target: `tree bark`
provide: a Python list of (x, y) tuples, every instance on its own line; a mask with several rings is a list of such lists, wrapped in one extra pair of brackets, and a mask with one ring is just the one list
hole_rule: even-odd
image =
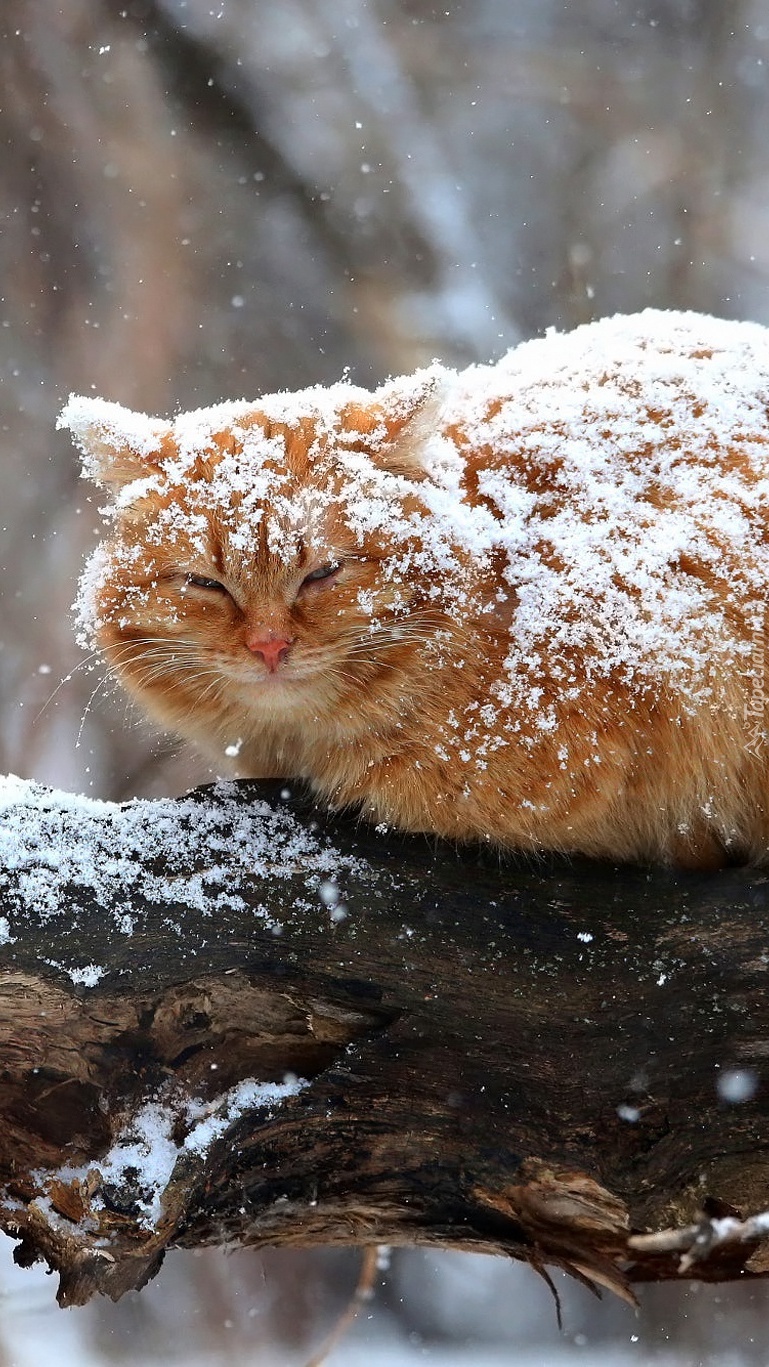
[[(688, 1274), (707, 1279), (763, 1274), (769, 1266), (766, 1222), (737, 1223), (769, 1208), (768, 1097), (766, 1088), (769, 883), (765, 874), (744, 869), (709, 875), (548, 860), (535, 865), (369, 829), (351, 818), (326, 816), (275, 782), (197, 790), (191, 822), (189, 801), (141, 806), (148, 822), (158, 813), (152, 855), (132, 847), (138, 810), (94, 807), (83, 816), (55, 810), (56, 839), (76, 850), (92, 830), (121, 848), (110, 906), (98, 866), (90, 882), (66, 864), (57, 905), (36, 894), (34, 848), (49, 867), (46, 793), (35, 796), (36, 836), (0, 876), (0, 911), (6, 919), (0, 976), (0, 1227), (19, 1240), (18, 1263), (42, 1258), (60, 1274), (60, 1303), (82, 1303), (98, 1290), (116, 1298), (155, 1274), (166, 1248), (232, 1242), (247, 1245), (426, 1243), (554, 1264), (630, 1296), (631, 1282)], [(264, 849), (265, 799), (307, 842), (275, 852), (276, 874), (249, 857), (245, 828)], [(274, 1090), (243, 1088), (249, 1078)], [(227, 840), (237, 811), (238, 837)]]

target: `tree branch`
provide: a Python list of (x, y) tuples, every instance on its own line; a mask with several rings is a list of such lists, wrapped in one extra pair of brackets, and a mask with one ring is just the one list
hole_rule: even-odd
[[(222, 785), (179, 800), (113, 807), (21, 785), (6, 786), (0, 873), (0, 1040), (0, 1227), (21, 1240), (16, 1261), (45, 1260), (60, 1273), (62, 1304), (81, 1303), (98, 1290), (114, 1297), (152, 1277), (170, 1246), (429, 1243), (553, 1264), (630, 1297), (631, 1282), (686, 1274), (708, 1279), (764, 1274), (765, 1222), (750, 1217), (769, 1207), (767, 1101), (762, 1083), (768, 1030), (767, 875), (744, 870), (710, 875), (568, 863), (512, 864), (492, 853), (373, 831), (348, 818), (328, 818), (278, 784)], [(745, 1221), (740, 1237), (697, 1241), (703, 1215)], [(695, 1243), (697, 1262), (680, 1259)]]

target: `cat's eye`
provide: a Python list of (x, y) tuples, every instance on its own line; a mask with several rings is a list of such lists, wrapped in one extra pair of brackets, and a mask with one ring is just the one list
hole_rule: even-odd
[(303, 589), (333, 578), (339, 572), (342, 567), (342, 561), (334, 561), (321, 566), (307, 574), (302, 581), (301, 588)]
[(189, 573), (185, 575), (185, 583), (196, 587), (215, 592), (226, 593), (227, 591), (224, 585), (218, 580), (204, 576), (197, 575)]

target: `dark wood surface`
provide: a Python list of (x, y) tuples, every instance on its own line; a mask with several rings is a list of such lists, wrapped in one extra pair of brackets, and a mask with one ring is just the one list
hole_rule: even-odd
[[(265, 797), (369, 867), (340, 877), (343, 919), (309, 891), (306, 867), (276, 878), (226, 872), (222, 883), (248, 906), (193, 909), (131, 898), (131, 935), (84, 887), (64, 886), (60, 915), (39, 915), (20, 905), (17, 870), (0, 874), (0, 912), (10, 924), (0, 972), (0, 1227), (20, 1238), (18, 1261), (44, 1257), (61, 1275), (61, 1300), (73, 1304), (100, 1290), (116, 1297), (154, 1273), (166, 1247), (229, 1242), (285, 1245), (428, 1242), (559, 1265), (627, 1294), (632, 1281), (681, 1275), (681, 1249), (628, 1244), (628, 1235), (696, 1227), (700, 1255), (688, 1261), (692, 1276), (716, 1279), (765, 1271), (760, 1232), (725, 1240), (705, 1217), (745, 1219), (769, 1207), (768, 1053), (769, 881), (761, 871), (737, 870), (711, 875), (547, 861), (534, 865), (372, 830), (346, 817), (325, 817), (300, 798), (281, 799), (281, 784), (240, 784), (238, 803)], [(277, 1105), (245, 1110), (204, 1153), (181, 1150), (151, 1228), (141, 1213), (146, 1194), (136, 1173), (111, 1182), (98, 1165), (156, 1097), (180, 1111), (175, 1139), (182, 1144), (184, 1098), (215, 1100), (243, 1079), (278, 1082), (296, 1075), (309, 1085)], [(724, 1099), (718, 1080), (745, 1073), (753, 1093), (740, 1103)], [(197, 794), (208, 821), (222, 820), (222, 792), (203, 788)], [(69, 971), (88, 963), (108, 970), (91, 988), (73, 982)], [(180, 879), (191, 876), (169, 844), (168, 865)]]

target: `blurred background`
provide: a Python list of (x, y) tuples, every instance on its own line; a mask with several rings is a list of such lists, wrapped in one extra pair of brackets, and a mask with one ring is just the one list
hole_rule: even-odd
[[(207, 768), (146, 728), (74, 646), (69, 609), (82, 559), (98, 534), (99, 497), (81, 482), (68, 440), (53, 430), (56, 415), (71, 389), (158, 413), (338, 379), (344, 371), (364, 386), (438, 358), (452, 364), (491, 359), (523, 337), (646, 306), (689, 308), (769, 323), (769, 0), (326, 0), (3, 0), (0, 16), (0, 565), (0, 769), (105, 798), (176, 792), (211, 775)], [(640, 1315), (561, 1282), (565, 1330), (559, 1334), (551, 1294), (531, 1271), (484, 1258), (400, 1252), (334, 1363), (438, 1364), (565, 1363), (768, 1364), (763, 1287), (643, 1289)], [(67, 1313), (55, 1310), (53, 1279), (12, 1268), (4, 1247), (0, 1281), (0, 1367), (68, 1363), (303, 1363), (322, 1340), (356, 1283), (357, 1254), (171, 1254), (158, 1280), (140, 1295)]]

